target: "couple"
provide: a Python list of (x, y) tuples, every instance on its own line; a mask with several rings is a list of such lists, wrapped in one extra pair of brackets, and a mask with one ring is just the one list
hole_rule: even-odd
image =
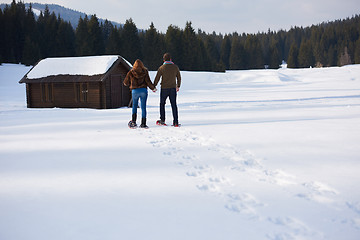
[(132, 111), (132, 119), (129, 123), (129, 128), (134, 128), (138, 125), (136, 125), (138, 101), (140, 98), (142, 114), (141, 128), (149, 128), (146, 124), (146, 103), (148, 94), (147, 87), (149, 87), (153, 92), (157, 92), (156, 86), (161, 79), (160, 106), (160, 120), (156, 121), (158, 125), (165, 125), (165, 107), (166, 99), (169, 97), (172, 109), (173, 117), (173, 126), (179, 127), (178, 118), (178, 113), (176, 101), (177, 93), (179, 90), (181, 83), (181, 77), (179, 67), (171, 61), (171, 57), (169, 53), (165, 53), (163, 57), (164, 64), (159, 67), (153, 84), (150, 79), (148, 71), (144, 66), (141, 60), (137, 59), (134, 64), (132, 69), (128, 72), (124, 82), (124, 86), (129, 86), (132, 91), (132, 98), (133, 102)]

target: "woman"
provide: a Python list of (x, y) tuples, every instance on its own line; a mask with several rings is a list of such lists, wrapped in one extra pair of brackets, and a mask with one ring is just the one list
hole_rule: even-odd
[(156, 93), (156, 89), (152, 82), (151, 82), (147, 68), (145, 68), (141, 60), (137, 59), (134, 64), (132, 69), (128, 72), (126, 77), (124, 81), (124, 86), (129, 86), (132, 91), (132, 98), (133, 102), (132, 111), (132, 119), (128, 124), (130, 128), (136, 128), (137, 126), (136, 122), (137, 116), (138, 100), (140, 99), (141, 104), (142, 118), (140, 128), (149, 128), (146, 124), (146, 104), (148, 93), (147, 86)]

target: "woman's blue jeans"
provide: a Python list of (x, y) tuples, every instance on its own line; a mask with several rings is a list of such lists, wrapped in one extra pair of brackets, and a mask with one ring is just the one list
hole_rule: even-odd
[(137, 114), (138, 102), (140, 98), (140, 105), (142, 113), (142, 118), (146, 118), (147, 113), (146, 110), (146, 105), (148, 94), (147, 88), (139, 88), (137, 89), (133, 89), (132, 92), (132, 98), (133, 102), (132, 109), (132, 114)]

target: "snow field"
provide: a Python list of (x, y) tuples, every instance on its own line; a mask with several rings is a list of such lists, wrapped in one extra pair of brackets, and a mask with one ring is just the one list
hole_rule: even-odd
[[(0, 239), (206, 239), (360, 239), (360, 194), (358, 190), (360, 162), (360, 65), (337, 68), (231, 71), (224, 73), (182, 72), (183, 84), (178, 96), (179, 117), (182, 128), (157, 127), (159, 95), (149, 91), (148, 108), (148, 129), (129, 130), (127, 126), (132, 110), (125, 108), (109, 110), (77, 109), (26, 109), (25, 86), (17, 83), (29, 68), (19, 65), (0, 65), (0, 213)], [(171, 122), (171, 111), (167, 105), (167, 122)], [(157, 74), (151, 71), (151, 79)]]

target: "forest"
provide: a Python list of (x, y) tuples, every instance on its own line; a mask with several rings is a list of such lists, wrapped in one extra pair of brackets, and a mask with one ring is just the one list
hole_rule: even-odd
[(99, 55), (110, 54), (120, 55), (132, 63), (137, 59), (141, 59), (149, 70), (156, 70), (162, 63), (162, 55), (166, 52), (171, 53), (173, 60), (182, 70), (193, 71), (216, 71), (271, 68), (269, 69), (278, 69), (283, 61), (287, 62), (289, 68), (298, 68), (340, 66), (360, 63), (360, 16), (356, 15), (346, 19), (332, 21), (306, 27), (293, 27), (289, 30), (259, 32), (255, 34), (240, 33), (236, 32), (229, 34), (206, 33), (200, 29), (196, 31), (192, 26), (191, 21), (186, 22), (184, 29), (173, 25), (168, 26), (166, 33), (160, 33), (152, 22), (146, 30), (138, 29), (132, 19), (128, 19), (122, 26), (115, 26), (109, 21), (100, 24), (96, 15), (81, 17), (75, 30), (70, 23), (50, 12), (48, 8), (38, 16), (33, 15), (32, 7), (26, 8), (24, 3), (14, 1), (0, 12), (0, 63), (19, 63), (27, 65), (34, 65), (41, 59), (49, 57), (63, 57)]

